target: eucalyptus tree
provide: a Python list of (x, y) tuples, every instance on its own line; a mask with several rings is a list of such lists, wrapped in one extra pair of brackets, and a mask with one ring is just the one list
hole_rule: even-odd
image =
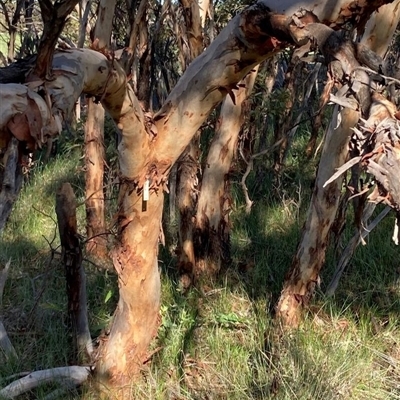
[[(6, 143), (13, 143), (12, 135), (40, 146), (48, 138), (59, 134), (62, 120), (71, 114), (76, 100), (82, 92), (98, 98), (121, 130), (118, 148), (120, 168), (120, 194), (116, 219), (118, 223), (118, 241), (112, 252), (113, 263), (119, 280), (119, 301), (109, 330), (100, 342), (93, 360), (93, 371), (97, 379), (106, 384), (100, 388), (111, 387), (118, 390), (117, 398), (130, 398), (129, 383), (140, 375), (141, 368), (148, 355), (148, 348), (160, 322), (160, 279), (158, 265), (158, 244), (160, 239), (164, 196), (171, 168), (210, 113), (228, 95), (235, 99), (237, 84), (261, 62), (290, 46), (302, 47), (306, 51), (308, 45), (318, 47), (328, 62), (335, 64), (336, 80), (351, 85), (351, 91), (344, 83), (341, 101), (346, 106), (340, 113), (342, 122), (325, 144), (313, 198), (298, 255), (289, 275), (278, 308), (278, 314), (286, 321), (292, 321), (300, 305), (308, 298), (316, 281), (323, 260), (327, 237), (340, 193), (340, 181), (325, 182), (345, 160), (350, 129), (356, 125), (361, 117), (368, 118), (371, 102), (375, 111), (380, 104), (370, 96), (369, 79), (362, 65), (377, 69), (381, 61), (365, 46), (357, 46), (339, 30), (352, 24), (360, 33), (373, 12), (391, 0), (346, 0), (330, 1), (260, 0), (234, 17), (207, 48), (191, 63), (156, 113), (144, 112), (123, 69), (112, 55), (88, 49), (65, 49), (54, 53), (54, 37), (43, 41), (34, 73), (35, 85), (1, 84), (2, 101), (0, 105), (0, 132)], [(70, 9), (73, 2), (44, 0), (39, 3), (58, 34), (62, 25), (53, 21), (51, 17)], [(378, 176), (380, 159), (373, 159), (369, 164)], [(30, 123), (35, 115), (35, 124)], [(386, 184), (386, 191), (392, 188)]]

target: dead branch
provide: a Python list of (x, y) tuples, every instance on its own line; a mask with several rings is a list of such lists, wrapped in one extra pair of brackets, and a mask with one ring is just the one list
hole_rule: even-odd
[(44, 384), (53, 383), (65, 383), (78, 386), (87, 380), (91, 371), (90, 367), (80, 366), (70, 366), (66, 367), (63, 367), (33, 372), (26, 376), (18, 380), (13, 382), (4, 388), (0, 390), (0, 397), (7, 399), (12, 399), (35, 388)]
[(363, 242), (368, 235), (386, 216), (391, 210), (391, 208), (387, 206), (371, 223), (365, 226), (376, 206), (376, 205), (372, 203), (368, 203), (367, 207), (365, 207), (362, 219), (362, 223), (359, 230), (355, 234), (349, 242), (346, 247), (341, 256), (334, 274), (326, 290), (326, 296), (333, 296), (337, 288), (340, 279), (343, 273), (351, 259), (356, 249), (361, 242)]
[(324, 183), (323, 188), (324, 188), (339, 177), (341, 175), (344, 173), (359, 162), (360, 161), (362, 157), (360, 156), (353, 158), (347, 162), (339, 168), (338, 168), (336, 173), (331, 176), (333, 177), (330, 178)]
[(279, 146), (285, 140), (282, 138), (271, 146), (264, 150), (260, 152), (256, 153), (251, 156), (249, 160), (246, 159), (241, 149), (240, 148), (240, 153), (244, 161), (246, 162), (247, 166), (246, 170), (241, 180), (240, 184), (242, 188), (245, 197), (246, 207), (246, 213), (249, 214), (251, 210), (253, 203), (248, 194), (248, 189), (246, 183), (247, 178), (253, 168), (254, 160), (259, 157), (271, 152)]

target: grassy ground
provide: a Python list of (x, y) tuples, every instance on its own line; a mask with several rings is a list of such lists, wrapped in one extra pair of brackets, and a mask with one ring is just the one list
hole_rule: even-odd
[[(195, 289), (184, 295), (179, 291), (174, 272), (174, 261), (166, 249), (161, 251), (160, 266), (162, 273), (162, 323), (152, 347), (157, 350), (143, 373), (143, 381), (132, 388), (132, 399), (275, 399), (284, 400), (383, 399), (400, 399), (400, 329), (398, 318), (400, 307), (400, 270), (398, 250), (390, 241), (393, 220), (387, 220), (372, 233), (367, 246), (359, 248), (334, 298), (324, 298), (323, 288), (329, 281), (337, 258), (333, 251), (329, 253), (320, 291), (317, 295), (304, 322), (298, 330), (279, 335), (273, 324), (272, 310), (298, 241), (307, 205), (314, 168), (301, 157), (303, 143), (299, 142), (292, 152), (279, 191), (272, 190), (268, 174), (261, 183), (248, 182), (255, 205), (250, 215), (246, 215), (238, 184), (233, 182), (234, 198), (232, 245), (233, 265), (201, 293)], [(66, 156), (54, 159), (46, 166), (37, 166), (24, 188), (5, 231), (0, 239), (0, 267), (10, 258), (12, 268), (3, 299), (3, 320), (19, 356), (18, 360), (4, 363), (0, 354), (0, 387), (10, 381), (9, 376), (20, 372), (68, 365), (70, 358), (70, 337), (66, 324), (66, 301), (63, 269), (59, 262), (57, 230), (54, 209), (56, 188), (64, 181), (73, 183), (79, 202), (83, 201), (81, 147), (69, 148)], [(117, 289), (115, 276), (99, 271), (89, 262), (85, 262), (88, 278), (89, 308), (92, 334), (95, 338), (109, 321), (115, 306)], [(25, 398), (43, 398), (52, 388), (46, 387)], [(84, 210), (82, 205), (79, 209), (79, 217), (83, 228)], [(79, 399), (82, 395), (75, 393), (70, 398)]]

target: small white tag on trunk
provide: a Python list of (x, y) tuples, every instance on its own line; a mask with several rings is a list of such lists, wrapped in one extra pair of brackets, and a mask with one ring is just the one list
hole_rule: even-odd
[(148, 178), (144, 183), (143, 190), (143, 201), (149, 201), (149, 192), (150, 182)]

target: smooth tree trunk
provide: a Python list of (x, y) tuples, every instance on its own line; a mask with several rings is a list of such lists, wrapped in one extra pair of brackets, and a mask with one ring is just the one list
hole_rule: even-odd
[[(87, 108), (87, 118), (85, 126), (85, 192), (86, 214), (86, 229), (88, 240), (86, 246), (87, 252), (99, 260), (104, 259), (107, 255), (107, 244), (104, 203), (104, 164), (105, 160), (104, 141), (104, 127), (105, 115), (103, 106), (92, 99), (94, 98), (89, 98)], [(97, 48), (105, 50), (109, 47), (112, 27), (112, 23), (116, 2), (116, 0), (102, 0), (99, 5), (99, 10), (96, 23), (94, 35), (94, 44)]]
[(233, 159), (236, 153), (238, 139), (246, 114), (249, 110), (246, 101), (252, 91), (258, 70), (258, 65), (241, 82), (237, 90), (233, 91), (233, 96), (226, 96), (220, 111), (219, 124), (209, 150), (205, 167), (203, 173), (202, 182), (197, 207), (195, 230), (195, 237), (196, 263), (194, 271), (195, 278), (215, 276), (220, 270), (222, 262), (229, 260), (230, 234), (230, 225), (229, 216), (231, 205), (229, 178), (229, 173)]
[[(202, 54), (192, 62), (153, 119), (145, 118), (139, 103), (126, 79), (123, 69), (116, 62), (93, 50), (72, 50), (60, 52), (54, 55), (52, 67), (54, 79), (45, 81), (43, 89), (52, 101), (51, 114), (46, 102), (38, 100), (39, 95), (23, 85), (13, 85), (14, 96), (10, 95), (10, 102), (0, 102), (0, 135), (16, 113), (29, 114), (33, 106), (28, 100), (29, 93), (36, 105), (47, 106), (39, 109), (43, 128), (34, 139), (38, 142), (61, 132), (61, 118), (71, 114), (78, 96), (83, 92), (91, 96), (100, 96), (103, 105), (121, 129), (121, 141), (118, 148), (120, 165), (120, 191), (118, 216), (119, 242), (113, 253), (114, 265), (119, 277), (119, 301), (108, 335), (101, 340), (97, 353), (94, 373), (106, 384), (99, 387), (121, 388), (115, 397), (119, 399), (130, 398), (129, 387), (132, 378), (138, 376), (143, 361), (147, 359), (147, 349), (157, 330), (159, 320), (160, 280), (157, 262), (158, 248), (163, 201), (163, 193), (172, 164), (177, 160), (208, 115), (236, 86), (238, 82), (263, 60), (272, 56), (287, 46), (299, 42), (299, 35), (308, 32), (309, 14), (298, 17), (297, 24), (291, 24), (291, 16), (300, 6), (297, 1), (284, 1), (279, 3), (264, 1), (255, 4), (234, 17), (227, 26)], [(320, 20), (335, 27), (345, 24), (356, 15), (366, 17), (386, 0), (358, 3), (357, 8), (350, 14), (344, 6), (354, 4), (349, 1), (337, 1), (332, 9), (331, 3), (320, 3), (313, 8), (314, 2), (308, 3)], [(275, 14), (266, 6), (274, 7), (288, 6), (286, 15)], [(0, 92), (6, 89), (10, 85), (0, 85)], [(21, 106), (18, 112), (13, 105), (17, 103)], [(304, 23), (306, 29), (298, 27)]]

